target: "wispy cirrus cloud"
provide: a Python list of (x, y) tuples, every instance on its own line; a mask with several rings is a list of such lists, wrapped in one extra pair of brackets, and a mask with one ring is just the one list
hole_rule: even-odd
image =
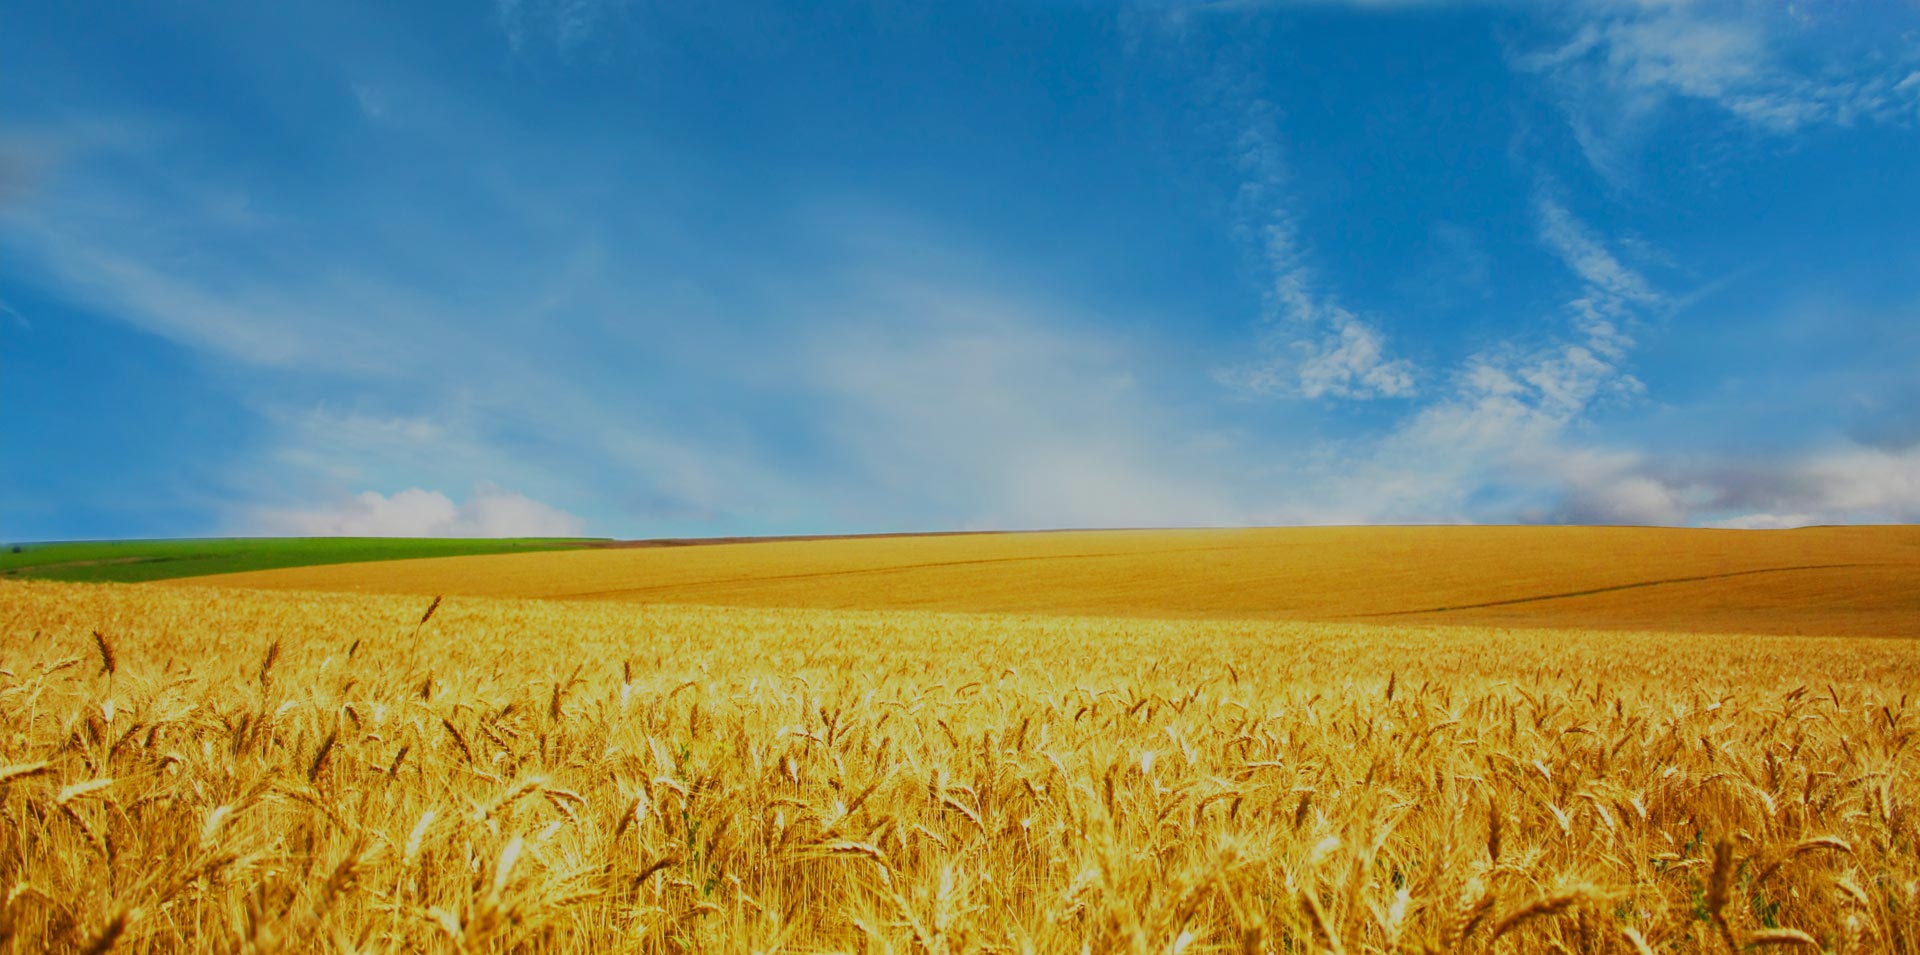
[[(1214, 79), (1214, 126), (1240, 129), (1234, 155), (1244, 183), (1235, 205), (1243, 241), (1258, 249), (1271, 283), (1264, 358), (1222, 372), (1221, 379), (1251, 393), (1299, 396), (1405, 396), (1417, 399), (1384, 436), (1331, 442), (1281, 472), (1295, 494), (1269, 512), (1277, 520), (1536, 520), (1668, 524), (1726, 522), (1754, 526), (1854, 520), (1908, 519), (1915, 462), (1902, 450), (1849, 445), (1791, 458), (1694, 460), (1596, 443), (1586, 431), (1598, 415), (1630, 407), (1645, 390), (1632, 369), (1635, 340), (1652, 318), (1674, 312), (1677, 301), (1626, 260), (1631, 243), (1611, 239), (1573, 213), (1560, 187), (1544, 179), (1533, 199), (1535, 236), (1579, 284), (1561, 309), (1466, 357), (1452, 372), (1415, 369), (1388, 356), (1377, 330), (1317, 291), (1299, 222), (1287, 215), (1287, 183), (1276, 110), (1233, 73)], [(1627, 179), (1641, 136), (1680, 104), (1704, 105), (1739, 128), (1782, 137), (1814, 127), (1920, 120), (1920, 54), (1853, 24), (1832, 23), (1840, 13), (1730, 0), (1583, 0), (1529, 13), (1528, 20), (1555, 40), (1511, 54), (1510, 65), (1548, 86), (1594, 168), (1617, 182)], [(1319, 4), (1168, 4), (1135, 11), (1127, 20), (1137, 49), (1158, 25), (1177, 44), (1216, 25), (1212, 19)]]
[(1220, 107), (1236, 114), (1240, 127), (1232, 158), (1243, 178), (1234, 200), (1237, 234), (1264, 267), (1264, 313), (1261, 324), (1263, 358), (1253, 363), (1223, 370), (1219, 379), (1257, 394), (1358, 399), (1410, 397), (1416, 390), (1416, 370), (1410, 361), (1389, 356), (1385, 333), (1320, 291), (1303, 245), (1300, 228), (1287, 202), (1289, 179), (1274, 105), (1232, 85), (1221, 93)]
[[(262, 424), (258, 448), (235, 449), (224, 532), (439, 536), (565, 534), (627, 526), (697, 532), (1229, 522), (1244, 513), (1222, 481), (1162, 455), (1208, 429), (1168, 418), (1132, 373), (1146, 358), (1060, 306), (977, 291), (998, 284), (940, 241), (914, 238), (915, 255), (888, 258), (887, 225), (820, 226), (823, 245), (859, 231), (834, 275), (762, 277), (782, 307), (839, 316), (831, 325), (800, 322), (734, 344), (739, 314), (703, 326), (663, 307), (657, 290), (592, 256), (559, 255), (539, 269), (497, 235), (481, 238), (423, 213), (386, 220), (433, 242), (434, 257), (458, 264), (459, 285), (437, 285), (418, 261), (399, 268), (385, 245), (316, 242), (286, 218), (236, 216), (219, 200), (237, 187), (165, 149), (75, 141), (45, 187), (7, 214), (7, 239), (65, 296), (200, 354), (235, 379), (241, 398)], [(528, 208), (501, 201), (492, 229), (521, 237), (535, 229)], [(595, 363), (554, 336), (554, 328), (601, 343), (619, 359)], [(684, 392), (658, 374), (637, 374), (642, 362), (703, 369)], [(176, 180), (179, 194), (155, 195), (128, 185), (147, 178)], [(777, 407), (784, 414), (777, 428), (752, 418)], [(684, 413), (690, 403), (716, 409), (697, 422)], [(485, 479), (465, 500), (448, 491)]]
[[(1418, 391), (1419, 370), (1410, 359), (1394, 356), (1388, 334), (1376, 323), (1342, 304), (1316, 272), (1293, 196), (1298, 187), (1290, 173), (1278, 107), (1260, 91), (1253, 69), (1228, 57), (1190, 85), (1198, 125), (1217, 139), (1214, 160), (1231, 170), (1234, 185), (1230, 202), (1234, 237), (1255, 269), (1263, 311), (1255, 324), (1256, 358), (1217, 369), (1214, 380), (1233, 390), (1251, 396), (1354, 400), (1410, 397)], [(1184, 69), (1192, 69), (1179, 51), (1187, 8), (1131, 9), (1122, 20), (1130, 44), (1140, 56), (1170, 56)], [(1147, 51), (1147, 44), (1163, 44), (1167, 49)]]
[[(140, 121), (119, 125), (57, 85), (0, 135), (62, 141), (23, 167), (0, 141), (0, 237), (11, 305), (129, 325), (153, 335), (120, 335), (210, 379), (248, 426), (197, 447), (233, 527), (447, 533), (581, 521), (596, 533), (676, 534), (1115, 524), (1541, 520), (1784, 523), (1910, 513), (1913, 426), (1886, 387), (1857, 441), (1767, 457), (1685, 458), (1669, 451), (1710, 412), (1641, 398), (1685, 349), (1669, 339), (1653, 372), (1636, 372), (1636, 351), (1685, 319), (1673, 273), (1627, 235), (1664, 240), (1660, 215), (1692, 197), (1664, 195), (1631, 210), (1594, 191), (1580, 155), (1538, 139), (1539, 89), (1618, 158), (1669, 114), (1709, 128), (1675, 147), (1720, 150), (1730, 128), (1762, 137), (1900, 119), (1920, 83), (1895, 57), (1836, 64), (1793, 23), (1751, 4), (1593, 1), (1351, 16), (1299, 6), (1444, 6), (1396, 2), (1157, 5), (1125, 14), (1135, 70), (1109, 91), (1095, 69), (1056, 86), (1001, 53), (1044, 48), (1105, 65), (1112, 24), (1077, 4), (1004, 20), (984, 45), (977, 12), (878, 17), (850, 32), (845, 11), (793, 18), (821, 29), (765, 46), (655, 62), (644, 53), (692, 37), (730, 39), (740, 8), (663, 15), (610, 0), (511, 0), (446, 16), (486, 31), (467, 65), (424, 53), (448, 23), (408, 19), (377, 44), (262, 50), (249, 29), (185, 49), (262, 83), (239, 103), (100, 92)], [(823, 226), (808, 214), (824, 206), (878, 209), (888, 221)], [(1701, 390), (1743, 370), (1699, 352)], [(590, 121), (550, 122), (557, 103), (605, 105)], [(961, 208), (968, 183), (1005, 197), (1005, 209)], [(1100, 164), (1085, 191), (1059, 188), (1073, 162)], [(89, 346), (42, 335), (49, 367)], [(715, 113), (710, 90), (767, 107)], [(594, 71), (537, 68), (604, 52)], [(1851, 359), (1832, 360), (1832, 378), (1856, 386)], [(846, 107), (879, 78), (890, 95)], [(1106, 263), (1152, 264), (1116, 281)], [(1421, 82), (1378, 66), (1397, 55)], [(1059, 222), (1120, 224), (1097, 235)]]
[[(1418, 462), (1429, 471), (1452, 477), (1416, 486), (1442, 490), (1419, 510), (1443, 510), (1448, 492), (1485, 491), (1504, 483), (1544, 495), (1547, 505), (1526, 504), (1524, 494), (1507, 507), (1508, 518), (1590, 524), (1700, 524), (1725, 527), (1787, 527), (1823, 523), (1904, 522), (1920, 520), (1920, 444), (1873, 446), (1847, 441), (1800, 453), (1765, 457), (1644, 451), (1595, 443), (1581, 432), (1598, 409), (1636, 398), (1644, 389), (1630, 369), (1634, 328), (1676, 307), (1675, 302), (1568, 209), (1548, 183), (1535, 196), (1538, 238), (1582, 283), (1564, 308), (1565, 331), (1529, 347), (1510, 345), (1474, 357), (1458, 376), (1453, 393), (1418, 410), (1382, 446), (1382, 462)], [(1462, 515), (1474, 512), (1459, 498)]]
[[(1555, 501), (1590, 492), (1592, 464), (1618, 456), (1582, 445), (1577, 434), (1596, 410), (1611, 402), (1629, 400), (1642, 389), (1629, 367), (1633, 341), (1626, 330), (1665, 300), (1644, 276), (1627, 265), (1543, 186), (1535, 198), (1536, 235), (1542, 246), (1555, 253), (1579, 283), (1565, 306), (1533, 335), (1505, 340), (1469, 356), (1436, 388), (1380, 438), (1341, 444), (1313, 465), (1306, 482), (1313, 490), (1305, 509), (1357, 521), (1417, 521), (1542, 520), (1552, 513)], [(1656, 507), (1627, 487), (1604, 492), (1620, 504), (1607, 520), (1660, 523), (1684, 522), (1685, 508)], [(1301, 510), (1289, 510), (1284, 517), (1301, 520)]]
[[(1675, 102), (1704, 104), (1748, 128), (1775, 135), (1790, 134), (1814, 125), (1920, 121), (1920, 55), (1899, 34), (1920, 26), (1920, 18), (1890, 9), (1865, 12), (1748, 0), (1584, 0), (1557, 11), (1564, 31), (1555, 42), (1516, 52), (1512, 62), (1521, 71), (1541, 78), (1553, 89), (1579, 143), (1596, 169), (1617, 180), (1627, 175), (1632, 154), (1647, 127)], [(1860, 28), (1884, 16), (1877, 28)]]
[[(1256, 462), (1293, 489), (1287, 500), (1266, 503), (1262, 519), (1286, 522), (1521, 519), (1545, 514), (1556, 498), (1575, 493), (1580, 471), (1565, 459), (1596, 455), (1569, 441), (1599, 407), (1633, 398), (1643, 388), (1630, 369), (1634, 325), (1665, 306), (1665, 297), (1597, 232), (1572, 213), (1549, 180), (1540, 182), (1533, 201), (1535, 239), (1561, 262), (1577, 284), (1563, 309), (1464, 357), (1453, 369), (1423, 369), (1391, 352), (1385, 332), (1324, 292), (1306, 253), (1305, 229), (1294, 212), (1279, 109), (1261, 93), (1252, 71), (1219, 64), (1195, 88), (1207, 128), (1227, 132), (1225, 152), (1239, 180), (1231, 205), (1237, 238), (1256, 261), (1265, 284), (1260, 358), (1216, 371), (1216, 379), (1246, 394), (1302, 398), (1407, 399), (1404, 412), (1384, 433), (1328, 443), (1294, 463)], [(1136, 10), (1127, 21), (1136, 49), (1151, 40), (1185, 43), (1193, 8), (1178, 7), (1152, 18)], [(1651, 508), (1621, 508), (1622, 516), (1639, 518)], [(1662, 520), (1684, 519), (1684, 510), (1666, 509)]]
[(856, 317), (826, 326), (803, 354), (811, 389), (824, 399), (825, 440), (863, 476), (867, 497), (841, 503), (865, 520), (910, 521), (914, 511), (967, 514), (969, 528), (1013, 528), (1211, 525), (1242, 521), (1248, 516), (1239, 481), (1247, 449), (1223, 449), (1211, 441), (1205, 423), (1172, 413), (1138, 371), (1151, 365), (1146, 351), (1044, 302), (994, 296), (937, 282), (890, 280), (866, 291)]
[(599, 31), (617, 23), (628, 14), (631, 4), (628, 0), (495, 0), (495, 13), (498, 23), (512, 50), (517, 53), (527, 52), (534, 44), (549, 44), (564, 60), (592, 42)]
[(1626, 366), (1633, 343), (1629, 327), (1664, 301), (1642, 274), (1624, 264), (1587, 225), (1578, 219), (1543, 185), (1534, 199), (1538, 240), (1582, 283), (1563, 310), (1567, 329), (1530, 346), (1510, 344), (1471, 357), (1457, 378), (1455, 395), (1416, 414), (1412, 426), (1417, 431), (1431, 430), (1445, 442), (1488, 447), (1552, 437), (1581, 419), (1600, 399), (1637, 393), (1641, 387)]
[[(1276, 170), (1257, 170), (1241, 190), (1242, 235), (1253, 235), (1266, 280), (1260, 345), (1263, 355), (1255, 361), (1218, 370), (1216, 379), (1250, 394), (1342, 399), (1403, 398), (1415, 395), (1417, 369), (1408, 359), (1390, 357), (1385, 334), (1372, 324), (1316, 290), (1316, 279), (1300, 248), (1300, 236), (1284, 205), (1274, 202)], [(1264, 149), (1242, 157), (1267, 155)]]

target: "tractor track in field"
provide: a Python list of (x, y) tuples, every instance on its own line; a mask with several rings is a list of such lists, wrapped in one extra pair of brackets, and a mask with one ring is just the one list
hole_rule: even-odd
[(1376, 618), (1438, 613), (1528, 604), (1631, 590), (1749, 576), (1811, 570), (1904, 566), (1895, 562), (1869, 562), (1796, 565), (1760, 568), (1712, 574), (1667, 578), (1556, 593), (1426, 608), (1353, 614), (1351, 618)]

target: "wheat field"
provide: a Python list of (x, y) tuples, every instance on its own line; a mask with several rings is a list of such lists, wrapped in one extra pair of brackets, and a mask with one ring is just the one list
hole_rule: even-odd
[(1910, 640), (1330, 623), (701, 607), (29, 582), (0, 584), (0, 936), (11, 951), (1190, 953), (1920, 951), (1920, 767), (1910, 700), (1920, 689), (1920, 654)]
[(309, 567), (237, 574), (180, 583), (335, 592), (504, 596), (758, 607), (929, 610), (1164, 618), (1297, 620), (1920, 637), (1920, 526), (1866, 526), (1747, 531), (1672, 528), (1488, 527), (1349, 527), (1018, 533), (723, 544), (693, 547), (623, 548)]

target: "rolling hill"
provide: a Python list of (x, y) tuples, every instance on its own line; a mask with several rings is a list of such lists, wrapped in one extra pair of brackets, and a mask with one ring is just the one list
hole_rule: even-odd
[(221, 575), (174, 582), (260, 589), (582, 600), (759, 607), (911, 609), (1192, 619), (1327, 620), (1682, 631), (1920, 637), (1920, 526), (1865, 526), (1766, 531), (1601, 527), (1400, 527), (1044, 532), (727, 543), (690, 547), (611, 548), (348, 564)]

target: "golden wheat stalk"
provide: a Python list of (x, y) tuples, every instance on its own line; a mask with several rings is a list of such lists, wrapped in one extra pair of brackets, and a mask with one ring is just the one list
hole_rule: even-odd
[(1819, 950), (1824, 948), (1817, 939), (1802, 930), (1790, 928), (1774, 928), (1759, 930), (1749, 934), (1746, 941), (1748, 947), (1798, 947)]

